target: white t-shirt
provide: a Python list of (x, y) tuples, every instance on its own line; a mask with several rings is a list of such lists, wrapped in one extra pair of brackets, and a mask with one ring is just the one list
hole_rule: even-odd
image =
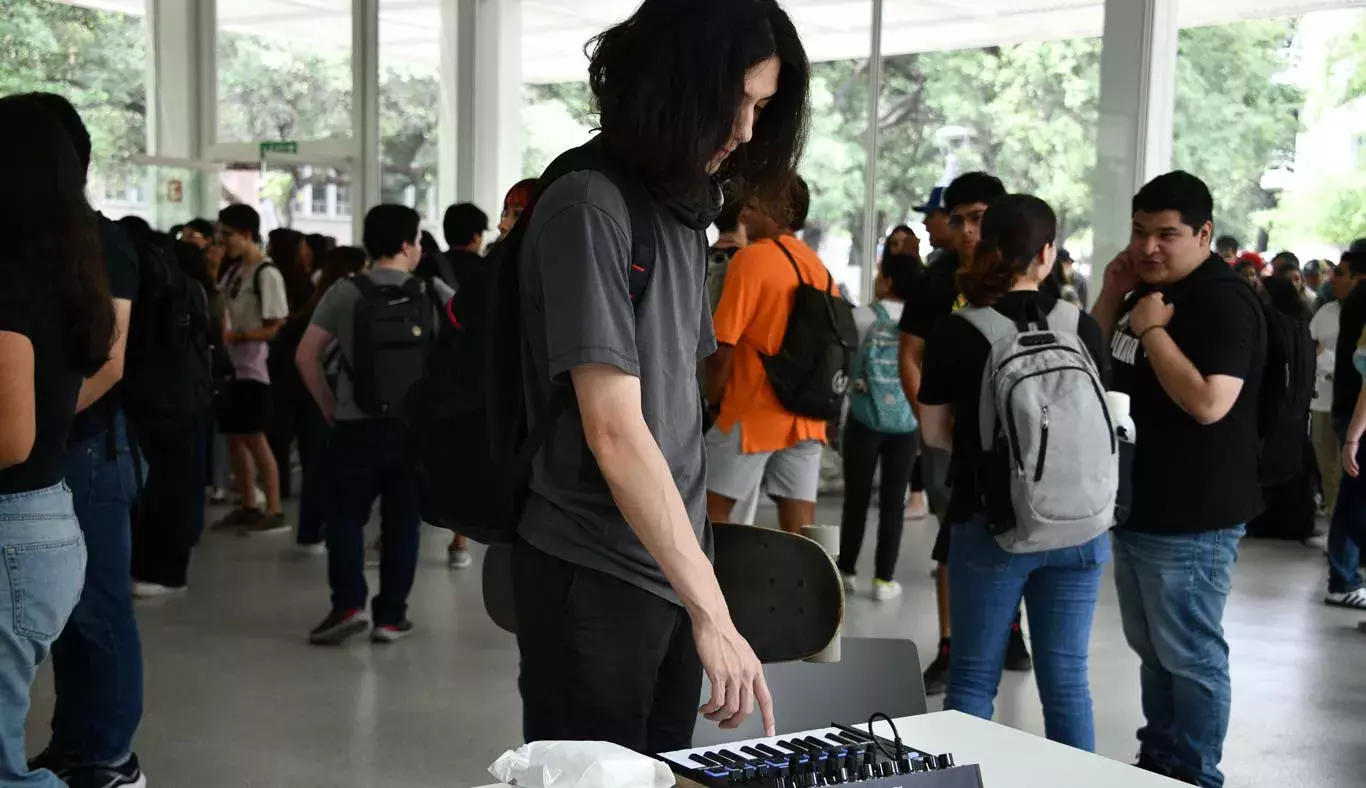
[(1311, 403), (1311, 412), (1331, 412), (1333, 404), (1333, 376), (1336, 359), (1336, 347), (1340, 326), (1341, 304), (1335, 301), (1324, 305), (1314, 316), (1310, 324), (1311, 335), (1319, 347), (1316, 366), (1316, 389), (1315, 396)]
[[(227, 331), (249, 331), (261, 328), (266, 320), (284, 320), (290, 315), (285, 284), (281, 271), (273, 265), (257, 273), (259, 266), (241, 266), (230, 275), (225, 284), (226, 310), (225, 327)], [(228, 354), (232, 361), (238, 379), (270, 383), (267, 363), (269, 350), (267, 342), (240, 342), (228, 345)], [(259, 281), (260, 293), (255, 290)]]
[[(854, 316), (860, 343), (877, 320), (877, 314), (871, 305), (865, 305), (855, 310)], [(903, 314), (904, 306), (903, 302), (887, 299), (883, 299), (878, 302), (884, 307), (893, 323), (898, 325)]]

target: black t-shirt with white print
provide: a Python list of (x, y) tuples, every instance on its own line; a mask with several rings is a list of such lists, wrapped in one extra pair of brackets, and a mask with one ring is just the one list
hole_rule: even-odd
[[(1247, 284), (1218, 257), (1213, 256), (1180, 282), (1160, 288), (1142, 286), (1129, 299), (1111, 341), (1113, 389), (1130, 395), (1137, 441), (1133, 472), (1133, 511), (1124, 528), (1138, 532), (1167, 535), (1200, 533), (1243, 525), (1263, 511), (1258, 472), (1259, 453), (1258, 402), (1266, 355), (1266, 329), (1264, 316)], [(1138, 339), (1129, 328), (1129, 311), (1139, 299), (1159, 289), (1176, 311), (1166, 331), (1202, 376), (1224, 375), (1244, 380), (1244, 387), (1230, 412), (1217, 423), (1204, 427), (1177, 405), (1160, 384)]]

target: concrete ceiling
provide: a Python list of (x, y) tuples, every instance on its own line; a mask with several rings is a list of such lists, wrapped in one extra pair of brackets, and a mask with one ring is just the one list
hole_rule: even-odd
[[(1104, 22), (1103, 3), (1096, 0), (884, 0), (883, 53), (891, 55), (923, 51), (959, 49), (1040, 40), (1100, 36)], [(591, 36), (632, 13), (640, 0), (523, 0), (523, 79), (533, 83), (578, 80), (585, 74), (584, 44)], [(338, 50), (348, 48), (351, 35), (350, 0), (220, 0), (218, 7), (222, 29), (296, 41)], [(867, 57), (871, 32), (871, 3), (867, 0), (784, 0), (814, 61)], [(438, 67), (440, 40), (439, 0), (380, 0), (381, 60), (392, 58), (417, 69)], [(1179, 19), (1184, 28), (1366, 5), (1365, 0), (1181, 0)], [(143, 14), (145, 0), (59, 0), (76, 4)]]

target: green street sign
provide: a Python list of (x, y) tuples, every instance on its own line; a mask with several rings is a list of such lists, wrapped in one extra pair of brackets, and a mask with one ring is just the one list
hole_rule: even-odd
[(260, 143), (260, 154), (263, 159), (268, 154), (298, 154), (298, 143), (294, 141), (270, 141)]

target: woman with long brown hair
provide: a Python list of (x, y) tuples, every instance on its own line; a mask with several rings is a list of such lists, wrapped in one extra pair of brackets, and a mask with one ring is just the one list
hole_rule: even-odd
[(108, 359), (116, 325), (95, 215), (85, 198), (85, 171), (68, 133), (43, 105), (22, 97), (0, 99), (0, 168), (8, 186), (0, 192), (0, 235), (7, 239), (0, 251), (0, 402), (0, 549), (6, 556), (9, 587), (0, 597), (0, 712), (0, 785), (53, 788), (66, 785), (49, 770), (29, 771), (23, 737), (33, 679), (75, 607), (85, 582), (86, 550), (70, 490), (63, 480), (62, 460), (83, 380), (99, 371)]
[[(1001, 516), (989, 514), (985, 500), (997, 467), (983, 447), (979, 417), (984, 371), (993, 353), (990, 343), (962, 311), (941, 322), (927, 343), (920, 400), (923, 437), (933, 447), (953, 451), (953, 491), (945, 523), (955, 530), (950, 548), (949, 571), (953, 648), (946, 707), (990, 720), (1003, 666), (1012, 620), (1023, 597), (1027, 604), (1035, 657), (1035, 668), (1048, 738), (1085, 750), (1094, 750), (1094, 728), (1087, 672), (1087, 652), (1102, 568), (1111, 555), (1106, 533), (1079, 546), (1031, 553), (1008, 553), (995, 539)], [(981, 240), (969, 268), (959, 275), (962, 292), (972, 308), (993, 310), (1021, 327), (1033, 323), (1055, 333), (1067, 330), (1055, 310), (1076, 311), (1076, 334), (1097, 369), (1103, 368), (1101, 331), (1093, 318), (1039, 290), (1051, 275), (1056, 256), (1057, 217), (1045, 202), (1029, 195), (1007, 195), (990, 204), (981, 224)], [(1066, 446), (1067, 430), (1053, 430), (1063, 435), (1057, 443)]]

